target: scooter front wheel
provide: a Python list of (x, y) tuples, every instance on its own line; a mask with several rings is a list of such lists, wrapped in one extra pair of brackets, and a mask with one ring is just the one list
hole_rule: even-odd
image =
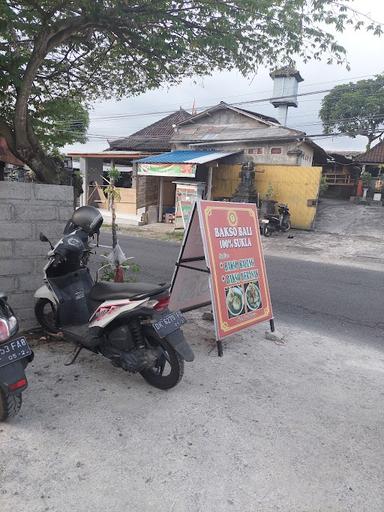
[(16, 416), (19, 412), (21, 408), (22, 402), (22, 393), (16, 394), (11, 394), (0, 389), (0, 421), (4, 421), (11, 417)]
[(49, 299), (41, 298), (36, 302), (35, 307), (35, 315), (37, 320), (44, 330), (50, 333), (56, 333), (60, 331), (57, 327), (57, 312), (55, 307), (53, 303)]
[(288, 232), (291, 228), (291, 224), (290, 220), (286, 220), (288, 221), (284, 221), (281, 227), (282, 232)]

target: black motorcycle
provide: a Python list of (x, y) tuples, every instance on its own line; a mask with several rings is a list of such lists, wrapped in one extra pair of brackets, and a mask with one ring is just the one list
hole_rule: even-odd
[(277, 204), (277, 213), (267, 214), (263, 217), (269, 222), (264, 224), (263, 229), (263, 234), (267, 237), (271, 236), (272, 232), (277, 231), (286, 232), (290, 230), (291, 228), (290, 212), (287, 204)]
[(8, 304), (6, 295), (0, 292), (0, 421), (3, 421), (10, 417), (17, 415), (20, 410), (22, 403), (22, 392), (27, 388), (28, 384), (24, 371), (29, 362), (33, 361), (33, 353), (24, 336), (16, 337), (18, 330), (18, 322), (11, 308)]
[[(35, 294), (36, 301), (35, 311), (38, 322), (49, 332), (61, 331), (65, 338), (73, 342), (77, 347), (68, 365), (74, 361), (82, 348), (98, 353), (111, 360), (113, 365), (133, 373), (140, 373), (147, 382), (160, 389), (168, 389), (173, 387), (182, 379), (184, 368), (184, 361), (193, 361), (194, 355), (180, 328), (185, 321), (180, 312), (171, 312), (168, 308), (170, 297), (168, 284), (94, 282), (87, 266), (89, 252), (89, 238), (98, 233), (103, 220), (97, 208), (87, 206), (80, 208), (74, 213), (62, 239), (48, 252), (49, 260), (44, 269), (44, 284)], [(41, 240), (50, 243), (45, 236), (41, 234)]]

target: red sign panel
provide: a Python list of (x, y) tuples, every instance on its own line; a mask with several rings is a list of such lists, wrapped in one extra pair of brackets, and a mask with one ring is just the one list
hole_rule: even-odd
[(240, 203), (222, 203), (211, 201), (200, 201), (198, 205), (200, 222), (208, 267), (210, 267), (213, 305), (217, 339), (221, 339), (225, 337), (257, 323), (271, 319), (273, 315), (260, 237), (259, 226), (256, 206), (252, 204)]

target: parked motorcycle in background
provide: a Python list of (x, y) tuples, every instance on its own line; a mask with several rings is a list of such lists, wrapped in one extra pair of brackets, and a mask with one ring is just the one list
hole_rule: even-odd
[(278, 204), (276, 208), (277, 208), (277, 213), (271, 214), (266, 214), (263, 220), (269, 221), (263, 224), (263, 233), (265, 237), (271, 236), (272, 232), (275, 231), (288, 232), (291, 228), (291, 219), (289, 210), (288, 205), (284, 204)]
[(0, 292), (0, 421), (3, 421), (18, 414), (22, 404), (22, 392), (27, 388), (28, 384), (24, 371), (29, 362), (33, 361), (33, 353), (24, 336), (15, 337), (18, 331), (18, 322), (11, 308), (8, 304), (6, 295)]
[(39, 239), (50, 243), (49, 260), (44, 269), (44, 285), (34, 293), (36, 300), (35, 313), (37, 319), (44, 329), (50, 332), (63, 332), (65, 338), (75, 343), (77, 347), (69, 364), (74, 362), (82, 348), (98, 353), (111, 360), (113, 365), (133, 373), (140, 373), (148, 383), (160, 389), (168, 389), (173, 387), (182, 379), (184, 368), (184, 361), (193, 361), (194, 355), (180, 328), (185, 321), (180, 312), (171, 312), (168, 308), (170, 297), (168, 284), (94, 282), (87, 265), (90, 252), (89, 248), (90, 238), (98, 234), (103, 221), (101, 214), (95, 207), (85, 206), (76, 210), (66, 227), (64, 236), (54, 247), (42, 233)]

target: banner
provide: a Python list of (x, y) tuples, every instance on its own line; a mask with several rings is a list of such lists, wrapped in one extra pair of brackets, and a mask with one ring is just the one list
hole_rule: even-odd
[(257, 323), (271, 319), (273, 315), (260, 236), (256, 204), (238, 203), (223, 203), (211, 201), (200, 201), (198, 205), (200, 222), (207, 261), (211, 274), (212, 298), (217, 340)]
[(176, 187), (176, 203), (175, 228), (177, 229), (182, 227), (186, 229), (191, 215), (194, 203), (199, 199), (201, 199), (205, 189), (205, 183), (201, 182), (189, 182), (175, 181)]
[(256, 204), (205, 201), (199, 201), (194, 206), (173, 277), (171, 292), (171, 309), (187, 310), (197, 308), (212, 302), (216, 334), (216, 339), (220, 340), (245, 328), (273, 318), (272, 308), (261, 243)]
[(190, 164), (176, 163), (172, 164), (162, 163), (138, 163), (138, 175), (147, 176), (156, 176), (181, 177), (188, 178), (195, 177), (196, 170), (197, 164)]

